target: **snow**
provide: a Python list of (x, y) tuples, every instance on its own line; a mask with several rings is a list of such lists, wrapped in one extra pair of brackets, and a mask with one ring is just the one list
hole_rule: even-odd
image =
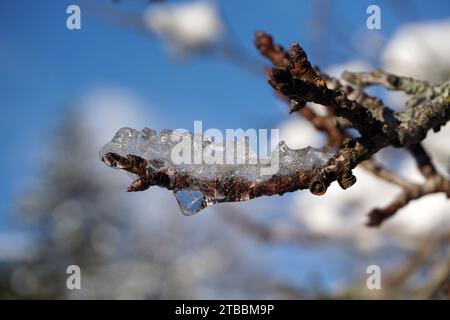
[(173, 51), (180, 54), (201, 50), (209, 47), (216, 42), (222, 35), (224, 27), (219, 13), (216, 7), (212, 2), (200, 1), (193, 2), (155, 6), (148, 9), (144, 15), (144, 24), (159, 37), (167, 42)]
[(439, 82), (444, 78), (448, 78), (450, 74), (450, 43), (449, 39), (450, 31), (450, 20), (423, 22), (408, 24), (398, 29), (391, 40), (387, 44), (382, 55), (383, 65), (389, 72), (428, 80), (435, 82)]

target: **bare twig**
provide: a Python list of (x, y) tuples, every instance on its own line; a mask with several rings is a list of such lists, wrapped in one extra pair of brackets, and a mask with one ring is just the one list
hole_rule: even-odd
[[(268, 71), (269, 83), (278, 94), (291, 102), (290, 112), (298, 111), (318, 129), (326, 133), (329, 138), (329, 144), (338, 146), (339, 150), (326, 164), (316, 168), (303, 169), (285, 174), (276, 174), (266, 179), (249, 180), (235, 175), (227, 177), (198, 178), (179, 171), (172, 167), (157, 167), (149, 165), (148, 161), (135, 155), (120, 156), (114, 153), (106, 153), (102, 159), (111, 166), (130, 171), (140, 177), (129, 187), (129, 191), (141, 191), (155, 184), (175, 191), (182, 189), (198, 190), (209, 199), (215, 198), (219, 202), (241, 201), (265, 195), (281, 194), (301, 189), (309, 189), (313, 194), (320, 195), (325, 193), (331, 182), (337, 181), (344, 190), (357, 182), (351, 170), (370, 158), (381, 149), (390, 146), (410, 149), (427, 181), (421, 185), (414, 184), (371, 162), (366, 162), (364, 166), (378, 176), (402, 187), (402, 192), (390, 205), (383, 209), (375, 209), (370, 213), (368, 226), (377, 226), (413, 200), (432, 193), (443, 192), (450, 196), (449, 182), (436, 172), (429, 157), (420, 143), (431, 128), (436, 131), (450, 119), (450, 80), (434, 87), (423, 81), (391, 75), (379, 70), (369, 73), (347, 73), (343, 76), (358, 87), (343, 86), (338, 80), (331, 78), (312, 66), (300, 45), (294, 44), (287, 53), (282, 46), (274, 44), (270, 36), (263, 33), (256, 33), (255, 44), (261, 53), (276, 66)], [(365, 93), (362, 87), (376, 83), (383, 84), (389, 89), (404, 91), (420, 102), (401, 112), (396, 112), (384, 105), (382, 101)], [(329, 110), (327, 116), (321, 118), (305, 105), (310, 101), (323, 105)], [(357, 138), (351, 138), (344, 132), (344, 128), (356, 128), (361, 136)]]

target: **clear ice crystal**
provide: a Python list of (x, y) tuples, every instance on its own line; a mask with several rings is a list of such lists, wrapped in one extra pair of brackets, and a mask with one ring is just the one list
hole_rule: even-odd
[(201, 191), (191, 190), (182, 189), (174, 192), (174, 194), (177, 200), (181, 210), (184, 215), (189, 216), (194, 214), (206, 207), (205, 196)]
[[(250, 181), (261, 181), (271, 178), (273, 174), (282, 175), (288, 175), (303, 170), (310, 170), (325, 166), (330, 159), (336, 154), (336, 150), (328, 147), (317, 149), (310, 147), (294, 150), (289, 148), (284, 141), (280, 142), (273, 152), (270, 158), (258, 158), (247, 139), (241, 139), (237, 141), (216, 142), (205, 138), (201, 135), (195, 135), (187, 131), (171, 130), (163, 130), (159, 134), (154, 130), (145, 128), (141, 131), (130, 128), (123, 128), (118, 130), (113, 139), (100, 150), (100, 156), (103, 160), (106, 153), (115, 153), (123, 157), (134, 155), (145, 159), (148, 163), (147, 168), (150, 172), (169, 167), (180, 173), (186, 174), (199, 180), (210, 180), (216, 178), (238, 177)], [(227, 195), (217, 195), (215, 199), (206, 198), (198, 189), (184, 190), (174, 190), (174, 193), (182, 211), (186, 215), (194, 214), (208, 205), (222, 201)], [(174, 151), (179, 149), (180, 143), (187, 147), (179, 154), (185, 161), (180, 162), (178, 158), (174, 157)], [(275, 167), (276, 171), (269, 174), (265, 173), (264, 169)], [(138, 177), (133, 174), (129, 174), (134, 180)], [(230, 157), (230, 150), (234, 150)], [(107, 165), (112, 165), (106, 161)]]

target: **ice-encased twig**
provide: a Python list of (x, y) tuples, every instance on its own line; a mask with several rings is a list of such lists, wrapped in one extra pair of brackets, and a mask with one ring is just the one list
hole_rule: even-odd
[[(336, 150), (326, 147), (319, 149), (309, 147), (292, 151), (282, 140), (268, 159), (259, 159), (245, 140), (234, 142), (214, 142), (188, 132), (164, 130), (159, 133), (146, 127), (141, 131), (129, 128), (122, 128), (116, 134), (113, 139), (101, 149), (100, 156), (103, 162), (112, 167), (125, 170), (132, 175), (134, 182), (128, 187), (128, 191), (143, 191), (154, 185), (166, 188), (174, 192), (183, 214), (191, 215), (210, 205), (221, 202), (243, 201), (265, 195), (279, 194), (300, 189), (316, 189), (316, 193), (321, 193), (322, 184), (319, 172), (336, 154)], [(183, 158), (191, 161), (179, 162), (180, 150)], [(231, 164), (227, 159), (232, 148)], [(215, 163), (211, 163), (211, 155), (215, 155)], [(183, 154), (187, 150), (191, 151), (189, 155)], [(198, 162), (198, 154), (203, 161)]]

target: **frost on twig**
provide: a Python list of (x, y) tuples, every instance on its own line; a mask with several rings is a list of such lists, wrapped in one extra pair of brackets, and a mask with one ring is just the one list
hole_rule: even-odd
[(309, 147), (292, 151), (282, 140), (272, 153), (270, 158), (258, 158), (246, 140), (215, 142), (187, 132), (164, 130), (159, 133), (146, 127), (141, 131), (129, 128), (122, 128), (117, 132), (112, 141), (104, 146), (100, 152), (101, 159), (109, 166), (128, 171), (135, 181), (128, 187), (128, 191), (143, 191), (154, 185), (166, 188), (174, 192), (183, 214), (191, 215), (210, 205), (221, 202), (242, 201), (265, 195), (279, 194), (293, 190), (309, 188), (312, 182), (314, 188), (321, 188), (314, 179), (317, 174), (337, 152), (333, 148), (326, 147), (319, 149)]
[[(328, 145), (336, 146), (337, 150), (328, 148), (291, 150), (282, 141), (273, 153), (279, 157), (279, 170), (270, 174), (261, 174), (274, 164), (274, 156), (266, 160), (258, 159), (257, 163), (240, 163), (236, 157), (234, 164), (190, 164), (173, 162), (173, 153), (176, 143), (185, 138), (194, 140), (193, 149), (202, 148), (203, 156), (213, 149), (224, 148), (201, 138), (199, 143), (195, 144), (196, 137), (188, 133), (176, 133), (169, 130), (158, 134), (149, 128), (139, 131), (127, 128), (120, 129), (113, 140), (102, 149), (101, 158), (107, 165), (130, 172), (136, 180), (129, 186), (128, 191), (141, 191), (155, 185), (172, 190), (175, 194), (184, 214), (193, 214), (209, 205), (220, 202), (242, 201), (265, 195), (281, 194), (306, 188), (316, 195), (324, 194), (331, 183), (336, 180), (344, 190), (357, 182), (351, 171), (361, 163), (377, 176), (400, 186), (403, 192), (385, 209), (375, 209), (370, 213), (368, 225), (377, 226), (411, 201), (432, 193), (441, 192), (450, 197), (450, 182), (435, 169), (421, 142), (430, 130), (437, 131), (450, 120), (450, 80), (435, 86), (423, 81), (397, 76), (378, 70), (368, 73), (344, 73), (343, 78), (354, 85), (344, 85), (337, 79), (331, 78), (312, 65), (300, 45), (294, 44), (288, 52), (281, 46), (273, 43), (272, 37), (264, 33), (258, 32), (255, 39), (255, 45), (262, 55), (269, 59), (275, 66), (267, 71), (270, 85), (280, 97), (290, 102), (290, 113), (297, 111), (313, 124), (315, 128), (326, 133), (329, 139)], [(380, 150), (389, 146), (407, 149), (415, 159), (419, 169), (426, 180), (425, 184), (417, 185), (374, 163), (370, 158)], [(405, 111), (395, 112), (378, 99), (365, 93), (364, 87), (380, 83), (390, 90), (400, 90), (411, 96)], [(310, 101), (327, 107), (328, 116), (318, 116), (307, 106)], [(358, 137), (350, 136), (345, 129), (354, 128), (360, 133)], [(247, 158), (252, 159), (251, 151), (247, 151)]]

